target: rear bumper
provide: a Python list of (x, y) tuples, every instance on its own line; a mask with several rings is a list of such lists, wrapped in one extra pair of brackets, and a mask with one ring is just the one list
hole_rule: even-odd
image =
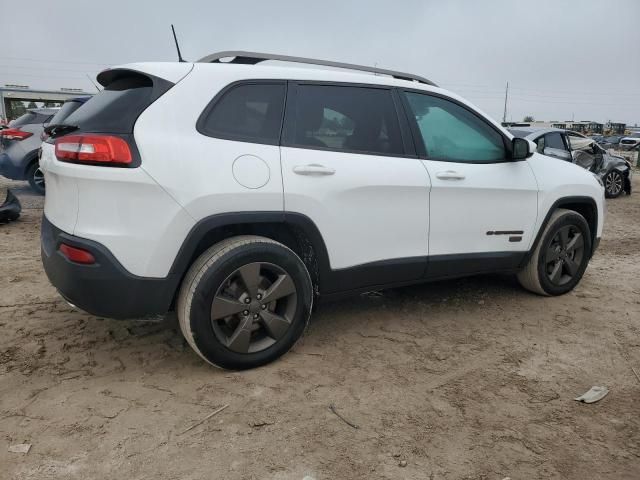
[[(41, 253), (44, 269), (50, 281), (65, 299), (82, 310), (97, 316), (119, 319), (140, 318), (162, 315), (169, 310), (180, 279), (175, 274), (164, 278), (148, 278), (136, 276), (128, 272), (111, 253), (107, 248), (97, 242), (70, 235), (56, 227), (43, 215), (41, 235)], [(71, 262), (58, 251), (61, 242), (90, 251), (96, 259), (96, 264), (87, 265)]]

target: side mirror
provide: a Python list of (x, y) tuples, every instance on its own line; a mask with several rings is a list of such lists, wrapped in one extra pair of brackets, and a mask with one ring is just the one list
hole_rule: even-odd
[(532, 153), (529, 142), (528, 140), (521, 138), (513, 138), (512, 143), (512, 153), (511, 158), (514, 160), (522, 160), (528, 158)]

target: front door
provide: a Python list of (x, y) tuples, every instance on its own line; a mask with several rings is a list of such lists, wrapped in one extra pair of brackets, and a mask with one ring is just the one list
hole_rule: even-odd
[(408, 90), (405, 94), (405, 103), (423, 154), (423, 163), (429, 173), (432, 184), (430, 198), (429, 275), (444, 276), (516, 268), (533, 239), (537, 212), (537, 182), (527, 161), (510, 161), (505, 145), (509, 140), (485, 118), (468, 107), (439, 95), (431, 95)]

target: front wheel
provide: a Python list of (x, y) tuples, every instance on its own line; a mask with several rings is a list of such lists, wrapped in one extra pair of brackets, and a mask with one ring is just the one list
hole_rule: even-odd
[(271, 362), (288, 351), (302, 335), (310, 318), (313, 296), (313, 289), (309, 274), (302, 260), (286, 246), (267, 238), (255, 236), (241, 236), (224, 240), (205, 251), (190, 268), (181, 286), (177, 304), (177, 311), (182, 332), (191, 347), (207, 362), (223, 368), (238, 370), (256, 367)]
[(39, 166), (39, 163), (36, 161), (29, 169), (27, 176), (28, 181), (32, 189), (37, 193), (41, 195), (45, 195), (45, 182), (44, 175), (42, 171)]
[(622, 191), (623, 191), (624, 181), (622, 174), (618, 170), (613, 170), (604, 176), (605, 194), (607, 198), (616, 198), (621, 195)]
[(589, 226), (583, 216), (574, 211), (563, 209), (557, 209), (552, 215), (533, 253), (524, 269), (518, 273), (518, 280), (524, 288), (538, 294), (549, 296), (560, 295), (571, 291), (578, 283), (582, 277), (590, 259), (592, 244)]

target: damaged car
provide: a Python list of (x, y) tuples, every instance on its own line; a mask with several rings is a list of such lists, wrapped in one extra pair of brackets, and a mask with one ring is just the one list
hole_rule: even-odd
[(631, 194), (631, 181), (632, 171), (631, 164), (622, 157), (610, 153), (603, 148), (593, 139), (573, 131), (551, 128), (520, 127), (509, 130), (514, 136), (533, 141), (536, 145), (536, 152), (552, 157), (574, 163), (594, 173), (601, 181), (605, 188), (605, 194), (607, 198), (616, 198), (624, 192)]

